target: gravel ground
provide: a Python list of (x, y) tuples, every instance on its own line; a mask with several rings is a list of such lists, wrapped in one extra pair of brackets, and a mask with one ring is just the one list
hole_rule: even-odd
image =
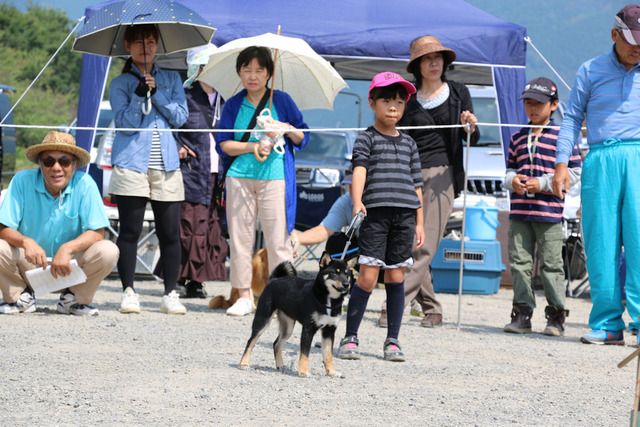
[[(79, 318), (55, 313), (56, 294), (39, 299), (37, 313), (2, 317), (0, 366), (5, 377), (0, 383), (0, 417), (3, 425), (275, 425), (464, 425), (565, 425), (618, 426), (628, 424), (634, 393), (635, 362), (619, 370), (616, 364), (633, 351), (634, 336), (626, 334), (627, 346), (600, 346), (579, 344), (579, 335), (588, 332), (589, 297), (569, 300), (568, 332), (561, 339), (540, 335), (545, 325), (543, 297), (540, 293), (532, 325), (537, 333), (521, 336), (503, 333), (502, 328), (509, 319), (512, 291), (504, 288), (494, 295), (463, 295), (461, 327), (457, 329), (458, 295), (438, 294), (444, 306), (444, 326), (434, 329), (419, 327), (420, 319), (406, 312), (400, 338), (408, 359), (405, 363), (384, 362), (381, 351), (386, 332), (375, 325), (385, 290), (375, 289), (360, 331), (362, 359), (355, 361), (333, 360), (345, 379), (325, 377), (320, 349), (313, 347), (310, 359), (311, 378), (297, 377), (299, 325), (285, 347), (286, 373), (276, 372), (271, 347), (277, 333), (275, 321), (260, 339), (252, 355), (250, 369), (241, 371), (236, 368), (250, 333), (252, 317), (232, 318), (220, 310), (209, 311), (206, 300), (183, 300), (189, 311), (185, 316), (170, 316), (159, 313), (162, 284), (148, 279), (135, 284), (141, 296), (142, 314), (125, 316), (117, 311), (122, 287), (116, 278), (107, 278), (94, 298), (101, 314), (95, 318)], [(228, 282), (206, 283), (209, 294), (228, 294)], [(344, 335), (344, 317), (338, 329), (338, 339)]]

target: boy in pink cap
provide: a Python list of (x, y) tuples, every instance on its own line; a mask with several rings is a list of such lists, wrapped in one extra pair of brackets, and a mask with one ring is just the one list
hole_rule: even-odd
[(359, 134), (354, 146), (352, 159), (353, 173), (351, 194), (353, 201), (353, 216), (363, 211), (366, 216), (360, 228), (359, 240), (360, 252), (359, 260), (360, 270), (357, 283), (353, 288), (348, 306), (346, 334), (340, 345), (338, 357), (344, 359), (359, 359), (357, 332), (365, 311), (368, 300), (377, 281), (380, 268), (385, 269), (384, 279), (387, 298), (388, 326), (387, 335), (383, 348), (385, 361), (405, 361), (398, 339), (404, 309), (404, 275), (406, 267), (413, 264), (412, 254), (414, 235), (419, 249), (424, 241), (423, 216), (421, 203), (423, 181), (417, 147), (412, 138), (396, 129), (396, 124), (401, 118), (410, 95), (416, 92), (415, 87), (396, 73), (385, 72), (374, 76), (369, 89), (369, 105), (375, 113), (375, 124)]

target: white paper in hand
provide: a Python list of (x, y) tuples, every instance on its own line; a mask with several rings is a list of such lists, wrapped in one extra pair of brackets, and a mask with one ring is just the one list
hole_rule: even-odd
[(85, 282), (87, 278), (85, 274), (78, 265), (76, 259), (70, 260), (71, 272), (69, 275), (63, 277), (59, 275), (55, 279), (51, 273), (51, 267), (50, 263), (44, 270), (40, 267), (27, 271), (26, 276), (36, 296), (41, 296), (45, 294), (63, 289)]

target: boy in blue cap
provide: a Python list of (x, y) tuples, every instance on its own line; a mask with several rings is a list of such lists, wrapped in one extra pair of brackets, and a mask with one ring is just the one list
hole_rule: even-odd
[[(559, 132), (551, 116), (558, 106), (558, 96), (555, 82), (540, 76), (528, 82), (520, 99), (524, 100), (525, 111), (529, 119), (529, 125), (512, 135), (509, 148), (507, 171), (505, 182), (508, 189), (512, 191), (509, 221), (509, 258), (513, 280), (513, 306), (510, 323), (504, 327), (504, 332), (519, 333), (531, 333), (531, 316), (536, 305), (532, 280), (533, 260), (536, 247), (540, 262), (540, 274), (548, 305), (545, 309), (547, 324), (542, 334), (553, 336), (564, 336), (566, 316), (564, 274), (562, 251), (563, 239), (562, 225), (564, 201), (553, 194), (551, 184), (555, 172), (556, 144)], [(579, 181), (581, 170), (581, 159), (575, 145), (568, 164), (572, 182)]]

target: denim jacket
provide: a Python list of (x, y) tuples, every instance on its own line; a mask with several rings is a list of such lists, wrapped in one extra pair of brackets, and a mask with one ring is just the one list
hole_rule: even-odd
[[(109, 98), (115, 118), (116, 128), (163, 129), (178, 128), (187, 120), (188, 110), (185, 95), (180, 76), (177, 72), (164, 70), (154, 66), (152, 73), (155, 79), (157, 87), (156, 92), (151, 96), (152, 110), (149, 115), (143, 115), (141, 106), (146, 102), (146, 98), (138, 96), (134, 92), (142, 75), (134, 65), (129, 73), (124, 73), (112, 80), (109, 90)], [(147, 131), (117, 131), (114, 139), (111, 156), (112, 164), (126, 169), (146, 173), (148, 168), (153, 132)], [(166, 172), (179, 169), (180, 165), (176, 140), (171, 132), (160, 132), (162, 156)]]

